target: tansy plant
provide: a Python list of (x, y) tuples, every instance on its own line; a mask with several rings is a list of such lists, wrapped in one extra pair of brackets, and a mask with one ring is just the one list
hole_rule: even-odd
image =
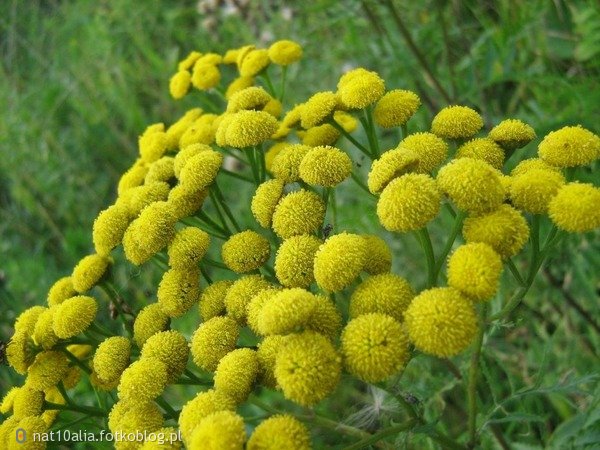
[[(520, 161), (510, 173), (503, 172), (506, 160), (537, 137), (532, 127), (517, 119), (504, 120), (485, 133), (481, 114), (468, 106), (447, 106), (434, 116), (429, 130), (409, 130), (409, 121), (422, 103), (414, 92), (387, 88), (379, 74), (360, 67), (342, 75), (335, 90), (319, 92), (284, 112), (286, 70), (301, 59), (302, 49), (296, 42), (278, 41), (266, 50), (249, 45), (220, 54), (192, 52), (180, 63), (168, 86), (174, 100), (195, 92), (214, 106), (190, 109), (171, 124), (152, 123), (139, 137), (139, 157), (119, 180), (115, 202), (97, 215), (92, 232), (95, 253), (82, 258), (70, 275), (60, 279), (49, 289), (46, 306), (33, 306), (18, 317), (6, 354), (11, 367), (26, 378), (24, 384), (10, 389), (1, 403), (0, 448), (45, 448), (45, 442), (18, 443), (13, 436), (19, 428), (31, 434), (51, 430), (61, 410), (105, 420), (110, 432), (179, 433), (180, 439), (161, 444), (147, 436), (114, 442), (121, 449), (196, 449), (301, 450), (316, 447), (315, 438), (325, 433), (340, 449), (391, 448), (397, 436), (425, 435), (442, 448), (474, 448), (488, 430), (478, 418), (478, 409), (491, 394), (480, 376), (480, 354), (488, 330), (506, 321), (524, 298), (556, 244), (568, 233), (584, 233), (600, 227), (600, 188), (575, 180), (575, 169), (600, 159), (600, 137), (579, 126), (566, 126), (543, 137), (536, 158)], [(401, 375), (417, 354), (460, 372), (452, 358), (464, 351), (471, 355), (465, 377), (460, 377), (468, 415), (461, 429), (447, 429), (438, 417), (426, 417)], [(118, 293), (111, 271), (121, 245), (127, 264), (143, 267), (155, 263), (162, 271), (162, 278), (140, 310)], [(364, 210), (375, 212), (386, 233), (355, 234), (337, 227), (338, 191), (353, 182), (360, 188)], [(394, 256), (388, 243), (413, 234), (423, 250), (424, 286), (390, 270)], [(343, 424), (344, 414), (368, 388), (393, 398), (401, 409), (381, 412), (365, 427)], [(248, 224), (226, 199), (245, 189), (254, 192), (248, 208), (255, 220)], [(453, 221), (442, 246), (433, 246), (427, 226), (441, 215)], [(83, 382), (91, 383), (99, 401), (95, 406), (81, 404), (70, 391)], [(198, 324), (191, 337), (177, 330), (176, 319), (186, 315)], [(361, 178), (355, 162), (362, 152), (371, 166), (366, 179)], [(395, 148), (381, 148), (383, 131), (401, 136)], [(165, 392), (181, 389), (190, 397), (179, 403), (166, 400)], [(499, 290), (501, 273), (508, 270), (515, 284)], [(115, 322), (101, 324), (97, 315), (108, 310)], [(221, 262), (207, 256), (210, 248), (220, 248)]]

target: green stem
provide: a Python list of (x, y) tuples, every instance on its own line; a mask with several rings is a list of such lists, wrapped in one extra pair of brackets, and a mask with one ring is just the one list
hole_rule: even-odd
[(126, 315), (134, 316), (131, 314), (126, 312), (123, 308), (119, 299), (116, 288), (108, 280), (104, 280), (97, 285), (106, 293), (110, 300), (110, 301), (114, 306), (118, 313), (119, 318), (121, 319), (124, 324), (126, 329), (132, 337), (133, 334), (133, 325), (132, 320), (128, 319)]
[(264, 79), (268, 89), (270, 91), (269, 93), (272, 97), (276, 97), (276, 92), (267, 70), (264, 70), (260, 76)]
[(417, 236), (421, 245), (426, 256), (428, 276), (428, 288), (432, 287), (436, 284), (436, 280), (434, 275), (435, 263), (435, 258), (431, 241), (429, 233), (426, 226), (417, 231)]
[[(212, 232), (205, 230), (210, 234), (226, 239), (231, 235), (231, 232), (224, 228), (213, 220), (210, 216), (209, 216), (203, 211), (201, 210), (196, 213), (197, 218), (203, 221), (207, 225), (213, 228)], [(214, 233), (216, 230), (220, 236)]]
[(389, 436), (392, 436), (399, 433), (407, 431), (411, 429), (415, 426), (416, 422), (414, 420), (410, 420), (403, 424), (398, 425), (387, 428), (380, 431), (368, 437), (366, 437), (355, 443), (349, 446), (344, 447), (344, 450), (357, 450), (365, 448)]
[(255, 182), (251, 179), (241, 174), (222, 168), (221, 167), (220, 172), (231, 177), (242, 180), (249, 183), (253, 183)]
[(367, 156), (372, 159), (372, 155), (369, 150), (348, 133), (342, 126), (335, 121), (332, 116), (328, 122), (330, 124), (340, 132), (347, 139), (356, 147)]
[(513, 261), (509, 258), (505, 263), (518, 283), (522, 286), (525, 286), (525, 281), (519, 272), (518, 268), (515, 265)]
[(479, 362), (483, 341), (485, 326), (485, 318), (487, 310), (487, 304), (482, 304), (481, 317), (477, 334), (475, 339), (474, 348), (471, 358), (469, 373), (467, 390), (468, 408), (468, 423), (469, 441), (467, 446), (470, 448), (475, 448), (477, 437), (476, 419), (477, 417), (477, 384), (479, 373)]
[(435, 266), (433, 278), (434, 284), (436, 284), (441, 270), (444, 264), (447, 257), (450, 252), (457, 237), (462, 228), (463, 222), (466, 216), (466, 212), (460, 211), (455, 217), (454, 223), (450, 234), (447, 240), (443, 250)]
[(332, 222), (333, 232), (334, 234), (337, 227), (337, 207), (336, 202), (335, 189), (330, 187), (329, 192), (329, 196), (328, 203), (331, 207), (332, 215)]
[(377, 139), (376, 134), (372, 112), (372, 107), (368, 106), (363, 112), (365, 116), (367, 127), (366, 131), (368, 135), (369, 143), (370, 141), (371, 152), (373, 156), (373, 160), (379, 158), (380, 152), (379, 143)]
[(204, 260), (206, 263), (212, 266), (223, 269), (229, 270), (229, 268), (224, 264), (207, 257), (205, 257)]
[(102, 336), (106, 337), (110, 337), (114, 336), (114, 333), (112, 333), (108, 330), (98, 324), (94, 322), (92, 322), (89, 328), (93, 331)]
[(74, 355), (65, 348), (61, 348), (60, 350), (66, 355), (69, 360), (80, 368), (89, 375), (92, 373), (91, 369), (80, 360)]
[(281, 75), (281, 88), (280, 90), (279, 101), (283, 103), (285, 95), (286, 80), (287, 72), (287, 66), (282, 66)]
[(375, 198), (374, 194), (371, 193), (368, 188), (367, 185), (364, 184), (360, 178), (356, 173), (352, 172), (351, 175), (352, 180), (363, 190), (370, 195), (370, 198)]
[(67, 405), (58, 404), (50, 402), (45, 401), (43, 407), (44, 405), (44, 410), (62, 410), (78, 412), (86, 414), (90, 416), (101, 417), (106, 417), (108, 413), (105, 411), (99, 408), (71, 404)]
[(407, 137), (409, 133), (408, 132), (408, 128), (407, 123), (405, 123), (401, 125), (402, 136), (402, 140), (406, 138)]
[(216, 181), (214, 182), (213, 188), (215, 191), (219, 200), (220, 200), (222, 208), (224, 209), (225, 213), (228, 217), (236, 230), (240, 233), (241, 229), (236, 220), (225, 200), (224, 196), (218, 185)]
[(201, 266), (200, 267), (201, 274), (202, 274), (209, 285), (213, 283), (212, 280), (205, 267)]
[(212, 201), (218, 217), (221, 224), (221, 228), (226, 230), (227, 234), (230, 235), (234, 233), (231, 230), (221, 209), (222, 205), (215, 192), (212, 188), (209, 191), (209, 195)]
[(247, 150), (246, 148), (246, 153), (248, 161), (249, 166), (250, 165), (255, 185), (257, 186), (260, 184), (260, 180), (259, 169), (256, 161), (254, 152), (254, 148), (248, 148)]
[(263, 182), (266, 180), (267, 176), (266, 162), (265, 157), (265, 153), (262, 147), (260, 145), (259, 147), (255, 147), (256, 157), (258, 160), (260, 171), (259, 170), (260, 176), (260, 181)]
[(179, 412), (175, 411), (169, 404), (166, 400), (160, 397), (159, 397), (155, 399), (155, 400), (158, 405), (161, 406), (166, 413), (169, 418), (177, 419), (179, 416)]

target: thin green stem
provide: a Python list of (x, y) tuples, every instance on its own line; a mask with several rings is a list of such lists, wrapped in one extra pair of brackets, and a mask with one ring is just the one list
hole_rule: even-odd
[(71, 362), (76, 365), (89, 375), (92, 373), (91, 369), (74, 355), (69, 351), (65, 348), (61, 348), (60, 350), (64, 353)]
[(429, 233), (426, 226), (417, 231), (417, 236), (425, 254), (427, 263), (428, 281), (428, 286), (429, 288), (433, 287), (436, 283), (434, 272), (435, 268), (435, 258), (431, 241)]
[(50, 402), (44, 401), (44, 410), (62, 410), (78, 412), (91, 416), (100, 417), (106, 417), (107, 412), (99, 408), (91, 407), (81, 405), (67, 404), (69, 405), (58, 404)]
[(329, 191), (329, 195), (328, 204), (331, 208), (332, 214), (332, 223), (333, 231), (335, 234), (335, 231), (337, 227), (337, 207), (336, 202), (335, 189), (330, 187)]
[(409, 134), (408, 129), (407, 123), (405, 123), (401, 125), (401, 133), (402, 139), (405, 139), (408, 135)]
[(525, 286), (525, 281), (519, 272), (518, 268), (515, 265), (511, 258), (507, 259), (505, 263), (511, 272), (516, 281), (522, 286)]
[(221, 203), (221, 205), (229, 219), (233, 225), (235, 229), (240, 233), (241, 229), (237, 222), (228, 205), (221, 190), (220, 189), (216, 181), (214, 182), (213, 188), (219, 199)]
[(257, 160), (258, 160), (260, 171), (260, 181), (263, 182), (266, 180), (267, 176), (266, 162), (265, 157), (265, 153), (262, 147), (258, 146), (260, 147), (255, 147), (256, 155)]
[(368, 188), (356, 173), (352, 172), (351, 175), (352, 180), (363, 190), (367, 193), (369, 194), (370, 198), (374, 199), (375, 198), (374, 194), (371, 193)]
[(209, 188), (209, 195), (211, 199), (218, 216), (222, 229), (226, 230), (227, 234), (230, 235), (234, 233), (231, 230), (221, 209), (221, 203), (218, 198), (214, 190)]
[(201, 220), (207, 225), (213, 229), (212, 231), (206, 230), (208, 233), (224, 239), (226, 239), (232, 234), (229, 230), (224, 228), (216, 222), (202, 210), (200, 210), (196, 213), (196, 217)]
[(376, 132), (373, 119), (372, 112), (372, 108), (373, 107), (369, 106), (362, 111), (365, 117), (365, 122), (363, 122), (363, 126), (366, 124), (365, 130), (367, 133), (371, 149), (371, 153), (374, 159), (379, 158), (380, 152), (379, 143), (376, 136)]
[(100, 335), (106, 337), (110, 337), (114, 336), (114, 333), (112, 333), (108, 330), (98, 324), (94, 322), (93, 321), (90, 325), (89, 329), (90, 329)]
[(266, 84), (268, 89), (270, 91), (269, 93), (272, 97), (276, 97), (276, 92), (267, 70), (264, 70), (260, 75), (264, 80)]
[(230, 269), (224, 264), (214, 260), (208, 257), (204, 257), (204, 259), (203, 260), (208, 264), (215, 267), (228, 270)]
[(346, 131), (342, 126), (335, 121), (332, 116), (327, 123), (331, 124), (335, 128), (358, 149), (371, 159), (373, 159), (371, 152)]
[(250, 165), (255, 184), (257, 187), (260, 183), (260, 180), (259, 169), (256, 161), (254, 152), (254, 148), (248, 148), (247, 150), (246, 148), (246, 153), (248, 161), (249, 166)]
[(344, 450), (357, 450), (365, 448), (375, 443), (376, 443), (389, 436), (392, 436), (399, 433), (407, 431), (413, 428), (416, 424), (415, 420), (410, 420), (405, 423), (386, 428), (368, 437), (366, 437), (349, 446), (344, 447)]
[(155, 399), (155, 400), (158, 405), (161, 406), (166, 413), (169, 418), (177, 419), (179, 416), (179, 412), (175, 411), (167, 401), (161, 397), (159, 397)]
[(241, 174), (222, 168), (221, 167), (220, 172), (228, 176), (238, 179), (242, 180), (249, 183), (253, 183), (255, 182), (251, 179)]
[(477, 439), (476, 427), (477, 409), (477, 384), (479, 373), (479, 363), (483, 341), (485, 328), (485, 320), (487, 309), (487, 304), (482, 304), (479, 327), (475, 340), (473, 352), (471, 356), (468, 378), (467, 394), (468, 406), (468, 426), (469, 440), (467, 446), (474, 449)]
[(200, 267), (201, 274), (202, 274), (209, 285), (212, 284), (212, 280), (205, 267), (201, 266)]
[(279, 101), (283, 103), (285, 95), (286, 82), (287, 70), (287, 66), (282, 66), (281, 75), (281, 85), (280, 90)]
[(441, 270), (444, 264), (447, 257), (450, 252), (457, 237), (462, 228), (463, 222), (466, 216), (466, 212), (460, 211), (455, 217), (455, 218), (451, 232), (448, 238), (440, 256), (435, 265), (433, 280), (434, 284), (436, 284)]

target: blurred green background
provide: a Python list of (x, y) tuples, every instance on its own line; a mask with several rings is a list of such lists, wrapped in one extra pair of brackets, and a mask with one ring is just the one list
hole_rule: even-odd
[[(137, 157), (137, 137), (147, 124), (162, 121), (168, 124), (198, 100), (189, 95), (182, 103), (170, 100), (167, 83), (179, 59), (192, 50), (220, 52), (249, 43), (266, 46), (280, 37), (298, 40), (305, 48), (304, 60), (290, 72), (287, 107), (318, 90), (333, 90), (342, 71), (361, 65), (380, 72), (390, 88), (411, 88), (420, 94), (424, 104), (410, 128), (426, 129), (436, 109), (455, 103), (478, 106), (489, 129), (505, 117), (521, 118), (533, 126), (539, 137), (564, 125), (580, 124), (598, 133), (600, 106), (600, 5), (597, 1), (529, 0), (469, 1), (394, 1), (320, 0), (305, 2), (255, 1), (187, 1), (86, 0), (64, 1), (0, 1), (0, 340), (8, 341), (14, 317), (32, 304), (42, 304), (53, 281), (67, 274), (81, 257), (92, 251), (91, 226), (97, 213), (113, 201), (118, 177)], [(569, 240), (552, 264), (551, 280), (562, 289), (550, 288), (543, 275), (519, 312), (517, 323), (509, 330), (497, 330), (495, 339), (502, 339), (490, 359), (490, 377), (511, 381), (510, 393), (536, 381), (541, 366), (553, 368), (544, 383), (568, 382), (598, 371), (600, 246), (597, 233)], [(524, 415), (501, 424), (530, 445), (550, 439), (557, 424), (544, 422), (545, 408), (570, 425), (561, 439), (573, 444), (573, 432), (599, 423), (581, 415), (598, 408), (598, 379), (584, 379), (586, 385), (525, 397), (541, 415), (539, 420)], [(341, 213), (341, 224), (363, 224), (367, 230), (375, 221), (362, 217), (360, 212)], [(1, 392), (19, 378), (3, 367), (0, 371)], [(408, 264), (421, 255), (414, 249), (405, 251), (398, 264)], [(514, 158), (518, 159), (536, 152), (532, 144)], [(591, 170), (581, 170), (578, 178), (592, 180)], [(139, 295), (151, 295), (148, 286), (138, 286)], [(394, 136), (387, 135), (385, 143), (394, 146)], [(449, 389), (442, 378), (439, 388)]]

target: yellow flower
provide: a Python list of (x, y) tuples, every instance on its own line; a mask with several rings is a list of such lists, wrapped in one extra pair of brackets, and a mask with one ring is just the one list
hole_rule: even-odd
[(364, 381), (373, 383), (383, 381), (398, 373), (405, 365), (409, 357), (408, 339), (401, 323), (387, 315), (379, 313), (369, 313), (349, 321), (343, 332), (341, 349), (344, 359), (344, 365), (349, 372)]
[(371, 72), (362, 68), (358, 68), (348, 72), (341, 77), (338, 83), (338, 95), (342, 105), (347, 108), (352, 109), (362, 109), (378, 101), (385, 94), (385, 84), (383, 79), (375, 72)]
[[(163, 426), (164, 419), (157, 405), (153, 401), (142, 400), (137, 401), (135, 400), (119, 401), (114, 405), (109, 414), (108, 420), (109, 430), (114, 433), (119, 432), (123, 433), (123, 440), (121, 444), (124, 448), (138, 448), (142, 442), (137, 440), (136, 432), (153, 432), (159, 429)], [(128, 437), (128, 433), (135, 433)]]
[(450, 257), (448, 261), (448, 268), (447, 273), (449, 286), (457, 289), (467, 296), (480, 301), (492, 298), (497, 293), (499, 282), (503, 267), (501, 258), (488, 244), (482, 243), (468, 243), (458, 247)]
[(403, 278), (397, 275), (390, 273), (370, 276), (356, 288), (351, 297), (349, 308), (349, 314), (352, 319), (366, 314), (375, 313), (381, 313), (390, 316), (400, 322), (404, 321), (404, 313), (413, 298), (415, 294), (409, 283)]
[[(351, 115), (344, 111), (339, 110), (334, 112), (334, 119), (346, 132), (351, 133), (356, 130), (358, 125), (358, 121)], [(339, 108), (339, 103), (338, 106)]]
[(232, 96), (237, 93), (249, 87), (253, 86), (255, 81), (253, 77), (244, 77), (240, 76), (232, 81), (228, 86), (225, 93), (225, 97), (227, 100), (231, 100)]
[(312, 406), (322, 400), (334, 390), (340, 380), (341, 372), (341, 359), (335, 349), (327, 338), (315, 332), (306, 331), (287, 337), (276, 358), (275, 373), (276, 379), (285, 397), (303, 406)]
[(264, 182), (258, 186), (251, 202), (251, 211), (256, 220), (262, 227), (267, 228), (271, 227), (272, 217), (277, 204), (283, 194), (284, 183), (278, 179), (273, 179)]
[(420, 351), (440, 357), (445, 358), (454, 356), (466, 349), (474, 338), (478, 328), (477, 317), (472, 303), (458, 291), (452, 288), (433, 288), (422, 292), (414, 298), (405, 313), (405, 324), (410, 340), (415, 346)]
[(314, 264), (314, 274), (317, 284), (323, 289), (330, 292), (337, 292), (348, 286), (357, 278), (364, 267), (368, 250), (366, 243), (362, 236), (345, 232), (329, 237), (319, 248), (315, 255)]
[(278, 127), (278, 121), (270, 114), (264, 111), (244, 110), (236, 113), (232, 114), (226, 130), (225, 141), (228, 146), (239, 148), (243, 148), (256, 146), (268, 140)]
[(44, 398), (44, 392), (27, 385), (25, 385), (18, 390), (14, 397), (13, 404), (13, 415), (20, 419), (29, 416), (37, 416), (41, 414)]
[(177, 331), (173, 330), (169, 330), (156, 333), (147, 339), (141, 351), (141, 358), (156, 358), (166, 366), (167, 384), (174, 383), (183, 372), (187, 364), (189, 353), (188, 343), (185, 337)]
[(57, 385), (69, 371), (69, 362), (65, 355), (61, 352), (55, 351), (45, 351), (38, 354), (32, 364), (28, 369), (27, 381), (27, 385), (40, 391), (45, 390)]
[(302, 47), (296, 42), (289, 40), (280, 40), (273, 43), (268, 50), (268, 56), (273, 63), (283, 66), (286, 66), (300, 60), (303, 52)]
[(543, 160), (552, 165), (562, 167), (571, 167), (587, 165), (599, 158), (600, 158), (600, 137), (586, 129), (580, 126), (567, 126), (546, 135), (538, 147), (538, 154)]
[(200, 295), (200, 273), (199, 268), (188, 268), (183, 270), (175, 269), (171, 269), (164, 273), (159, 285), (157, 294), (158, 302), (165, 314), (172, 318), (179, 317), (186, 313), (199, 299)]
[(501, 122), (492, 129), (488, 136), (503, 148), (508, 151), (512, 151), (523, 147), (533, 140), (536, 136), (534, 129), (529, 125), (517, 119), (506, 119)]
[(184, 442), (188, 443), (195, 429), (201, 422), (205, 418), (211, 414), (220, 411), (233, 411), (236, 406), (234, 401), (224, 393), (212, 389), (208, 391), (201, 392), (183, 406), (178, 421), (180, 429)]
[(211, 371), (215, 370), (221, 358), (234, 349), (239, 335), (240, 327), (234, 320), (228, 317), (219, 316), (210, 319), (200, 325), (193, 335), (191, 342), (191, 352), (195, 364), (204, 370)]
[(270, 147), (265, 154), (265, 163), (267, 171), (272, 172), (272, 168), (273, 162), (276, 156), (285, 148), (293, 144), (287, 142), (278, 142)]
[(167, 202), (171, 209), (171, 212), (176, 220), (191, 216), (199, 210), (208, 195), (208, 190), (204, 189), (197, 191), (191, 191), (187, 189), (187, 187), (180, 185), (176, 185), (169, 193)]
[(257, 335), (261, 335), (259, 324), (260, 315), (263, 307), (266, 302), (280, 291), (280, 288), (276, 287), (269, 287), (269, 288), (262, 290), (252, 297), (247, 306), (247, 322), (250, 329)]
[(130, 223), (130, 215), (128, 209), (124, 205), (115, 204), (100, 212), (94, 222), (92, 236), (93, 241), (96, 252), (100, 255), (107, 256), (113, 248), (117, 247), (121, 242), (126, 229)]
[(278, 450), (282, 449), (291, 450), (311, 450), (311, 444), (310, 433), (306, 426), (290, 415), (283, 415), (278, 415), (272, 416), (262, 422), (256, 427), (247, 444), (247, 450)]
[(520, 252), (529, 238), (529, 228), (527, 222), (520, 212), (509, 205), (503, 204), (497, 209), (490, 213), (476, 217), (470, 217), (465, 219), (462, 231), (463, 236), (467, 242), (479, 242), (486, 243), (505, 259), (514, 256)]
[(334, 302), (324, 295), (315, 295), (316, 304), (314, 309), (306, 324), (305, 328), (311, 330), (315, 331), (327, 337), (333, 342), (338, 338), (342, 323), (342, 317)]
[(551, 200), (565, 183), (565, 179), (562, 174), (554, 170), (538, 169), (532, 169), (522, 174), (512, 178), (510, 189), (510, 197), (513, 205), (517, 208), (533, 214), (543, 214), (547, 212), (548, 205)]
[(2, 401), (0, 404), (0, 413), (4, 415), (8, 415), (8, 412), (12, 411), (15, 397), (21, 387), (12, 386), (6, 393), (2, 399)]
[(148, 165), (141, 159), (136, 161), (136, 163), (122, 175), (119, 181), (117, 190), (119, 195), (122, 195), (124, 192), (133, 187), (140, 186), (144, 181), (145, 176), (148, 170)]
[(196, 62), (196, 64), (210, 64), (217, 65), (222, 63), (224, 58), (220, 55), (216, 53), (206, 53), (201, 56)]
[(167, 147), (169, 150), (173, 150), (177, 149), (180, 139), (183, 134), (187, 129), (203, 112), (201, 108), (194, 108), (189, 110), (167, 129), (166, 133), (167, 139)]
[(192, 51), (182, 60), (178, 63), (178, 69), (179, 71), (183, 70), (187, 70), (191, 68), (192, 68), (195, 63), (202, 55), (201, 53), (196, 51)]
[(130, 218), (136, 218), (145, 207), (155, 202), (167, 200), (170, 188), (168, 184), (164, 182), (157, 182), (151, 184), (134, 187), (125, 192), (119, 199), (117, 204), (128, 207), (127, 208)]
[(246, 275), (237, 280), (230, 288), (227, 293), (224, 301), (228, 315), (242, 325), (245, 324), (247, 316), (247, 307), (254, 296), (264, 289), (271, 287), (271, 284), (259, 275)]
[(341, 136), (340, 132), (330, 124), (326, 124), (311, 128), (305, 131), (297, 131), (297, 136), (301, 138), (302, 144), (312, 147), (333, 145)]
[(557, 194), (551, 201), (548, 209), (549, 215), (554, 224), (561, 229), (573, 233), (581, 233), (593, 230), (600, 227), (600, 189), (591, 184), (574, 182), (567, 184), (560, 189)]
[(363, 270), (372, 275), (381, 274), (390, 271), (392, 262), (392, 254), (386, 242), (381, 238), (375, 235), (363, 235), (369, 250), (367, 253), (365, 264)]
[(265, 301), (260, 311), (258, 318), (258, 330), (261, 335), (282, 335), (290, 333), (306, 325), (316, 306), (316, 298), (312, 293), (300, 288), (291, 288), (282, 290), (271, 296)]
[(319, 92), (310, 97), (305, 103), (301, 111), (301, 126), (306, 129), (321, 125), (331, 118), (337, 106), (337, 97), (335, 93), (331, 91), (325, 91), (323, 92)]
[(413, 151), (402, 148), (398, 148), (384, 152), (381, 157), (372, 163), (367, 182), (370, 193), (380, 193), (392, 180), (412, 171), (416, 169), (419, 163), (419, 158)]
[[(40, 416), (34, 415), (20, 419), (14, 428), (8, 432), (5, 450), (42, 450), (46, 448), (47, 443), (40, 440), (34, 440), (33, 436), (44, 436), (44, 434), (48, 432), (48, 426)], [(27, 436), (27, 441), (23, 442), (17, 441), (15, 437), (18, 430), (23, 430), (24, 436)]]
[(314, 257), (318, 249), (321, 244), (321, 240), (314, 236), (310, 235), (300, 235), (291, 237), (283, 241), (277, 252), (274, 269), (278, 280), (283, 286), (290, 287), (298, 287), (307, 288), (314, 281), (313, 264)]
[(467, 157), (484, 161), (496, 169), (501, 169), (504, 163), (505, 155), (503, 149), (495, 142), (489, 138), (476, 138), (467, 142), (458, 148), (456, 155), (456, 159)]
[(223, 244), (221, 251), (222, 260), (229, 269), (237, 273), (245, 273), (250, 272), (259, 268), (269, 259), (270, 253), (270, 243), (266, 238), (251, 230), (247, 230), (233, 235)]
[(19, 423), (19, 419), (13, 415), (8, 417), (4, 421), (0, 423), (0, 445), (8, 446), (8, 442), (14, 440), (15, 433)]
[(96, 254), (92, 254), (81, 259), (75, 267), (71, 276), (73, 286), (78, 293), (83, 293), (89, 290), (97, 284), (102, 278), (112, 262), (108, 257)]
[(118, 387), (118, 393), (119, 399), (134, 402), (140, 402), (149, 401), (156, 398), (161, 395), (167, 383), (167, 369), (164, 363), (157, 358), (151, 357), (144, 357), (134, 362), (122, 373)]
[(32, 335), (34, 343), (39, 346), (45, 349), (50, 349), (56, 344), (59, 338), (56, 335), (53, 329), (54, 314), (56, 313), (58, 304), (56, 304), (41, 313), (36, 322), (33, 334)]
[(222, 163), (223, 157), (221, 154), (215, 151), (203, 151), (189, 158), (181, 170), (179, 179), (182, 186), (187, 190), (191, 192), (198, 192), (206, 188), (212, 184), (216, 178)]
[(190, 88), (191, 84), (191, 74), (186, 70), (181, 70), (176, 73), (171, 77), (169, 85), (169, 91), (172, 97), (177, 100), (183, 98), (188, 92)]
[(305, 104), (297, 104), (287, 112), (282, 121), (283, 125), (289, 128), (293, 128), (299, 126), (301, 120), (302, 110)]
[(286, 337), (282, 336), (274, 335), (265, 337), (258, 345), (257, 356), (259, 364), (259, 374), (260, 382), (265, 386), (271, 388), (275, 388), (277, 383), (275, 377), (274, 372), (277, 354), (286, 341)]
[(399, 143), (398, 148), (409, 150), (417, 156), (417, 160), (416, 171), (422, 173), (431, 173), (443, 163), (446, 159), (448, 151), (448, 145), (440, 138), (433, 133), (423, 132), (410, 134)]
[(246, 53), (240, 60), (238, 56), (238, 63), (240, 75), (246, 77), (253, 77), (267, 68), (270, 63), (268, 52), (266, 49), (254, 49)]
[(224, 300), (227, 293), (233, 282), (228, 280), (222, 280), (213, 283), (205, 288), (200, 298), (199, 306), (199, 310), (201, 317), (204, 321), (208, 321), (209, 319), (225, 314), (225, 307)]
[(235, 113), (244, 110), (252, 110), (261, 111), (269, 102), (273, 100), (273, 97), (265, 91), (262, 87), (254, 86), (250, 86), (237, 92), (231, 96), (228, 102), (226, 112), (229, 113)]
[(390, 128), (404, 125), (415, 113), (421, 104), (420, 98), (412, 91), (398, 89), (387, 92), (378, 102), (374, 110), (374, 119), (377, 124), (384, 128)]
[(208, 145), (214, 143), (216, 138), (216, 130), (215, 123), (219, 116), (212, 114), (204, 114), (195, 120), (185, 131), (181, 136), (179, 142), (179, 147), (183, 149), (195, 144), (201, 144)]
[(272, 225), (274, 232), (284, 240), (296, 235), (309, 234), (317, 232), (322, 225), (325, 215), (325, 205), (319, 195), (313, 192), (301, 189), (286, 195), (280, 200), (275, 209), (272, 220)]
[(308, 146), (299, 144), (287, 145), (279, 151), (277, 155), (273, 158), (272, 165), (270, 170), (276, 178), (281, 180), (285, 184), (291, 183), (299, 180), (299, 169), (301, 162), (304, 157), (312, 148)]
[(249, 395), (257, 378), (259, 367), (257, 356), (254, 350), (247, 348), (240, 348), (230, 352), (220, 360), (214, 375), (214, 386), (217, 391), (224, 392), (238, 404), (243, 403)]
[(204, 418), (199, 422), (191, 436), (191, 441), (189, 446), (189, 450), (243, 450), (246, 439), (246, 433), (243, 418), (232, 411), (219, 411), (211, 414)]
[(340, 183), (350, 176), (352, 172), (352, 161), (346, 153), (334, 147), (326, 146), (319, 146), (308, 151), (302, 160), (299, 167), (299, 175), (302, 180), (311, 185), (319, 185), (327, 187), (333, 187)]
[(93, 362), (94, 372), (101, 381), (108, 383), (118, 381), (121, 375), (128, 365), (131, 352), (131, 343), (127, 338), (120, 336), (115, 336), (106, 339), (99, 345), (94, 355)]
[(468, 107), (462, 106), (448, 106), (439, 111), (433, 119), (431, 127), (431, 131), (438, 136), (447, 139), (467, 139), (473, 137), (483, 126), (483, 119), (476, 111)]
[(27, 309), (20, 314), (16, 319), (14, 324), (14, 328), (15, 332), (24, 332), (29, 335), (33, 334), (34, 329), (37, 321), (39, 317), (47, 308), (40, 306), (34, 306)]
[(161, 130), (159, 131), (148, 131), (148, 130), (139, 137), (138, 143), (140, 156), (145, 163), (149, 164), (161, 158), (167, 150), (167, 137), (165, 132)]
[(139, 348), (142, 348), (147, 339), (158, 332), (163, 331), (168, 328), (169, 318), (163, 311), (160, 304), (154, 303), (143, 308), (138, 314), (135, 320), (133, 328), (134, 334), (134, 338)]
[(207, 253), (210, 241), (210, 237), (206, 232), (195, 227), (185, 227), (177, 232), (168, 247), (169, 266), (176, 269), (196, 268), (199, 262)]
[(404, 232), (417, 230), (423, 227), (439, 213), (441, 197), (435, 182), (428, 174), (407, 174), (391, 181), (382, 192), (377, 205), (377, 214), (383, 227), (389, 231)]
[(77, 295), (77, 291), (75, 291), (71, 277), (67, 276), (68, 277), (63, 277), (56, 281), (51, 287), (48, 292), (47, 301), (49, 306), (57, 305), (61, 303), (65, 300), (76, 295)]
[(7, 345), (6, 350), (6, 357), (9, 365), (18, 373), (24, 376), (28, 367), (32, 364), (36, 354), (36, 351), (34, 347), (34, 343), (30, 335), (23, 331), (16, 331), (13, 335)]
[(176, 178), (180, 178), (181, 171), (189, 159), (204, 151), (212, 151), (212, 149), (209, 145), (197, 143), (189, 145), (182, 149), (175, 155), (173, 167)]
[(86, 330), (95, 319), (98, 308), (97, 302), (94, 298), (86, 296), (77, 296), (66, 300), (62, 303), (57, 305), (54, 313), (52, 327), (55, 334), (62, 339), (66, 339), (77, 335)]
[(139, 265), (147, 261), (155, 254), (168, 245), (174, 234), (174, 227), (176, 219), (169, 203), (165, 202), (156, 202), (149, 205), (143, 209), (138, 218), (131, 222), (124, 235), (123, 240), (123, 246), (126, 258), (135, 265)]
[(221, 79), (221, 74), (217, 66), (213, 64), (204, 62), (196, 62), (194, 65), (191, 77), (191, 82), (194, 87), (200, 90), (208, 90), (217, 86)]
[(538, 169), (555, 171), (560, 173), (560, 169), (556, 167), (549, 164), (543, 160), (539, 158), (531, 158), (520, 161), (511, 172), (510, 175), (514, 177), (521, 175), (531, 170), (536, 170)]
[(437, 178), (438, 185), (443, 192), (448, 195), (457, 207), (474, 215), (478, 215), (488, 213), (498, 208), (503, 202), (505, 195), (505, 191), (497, 171), (484, 161), (477, 160), (470, 158), (460, 158), (452, 161), (440, 169)]

